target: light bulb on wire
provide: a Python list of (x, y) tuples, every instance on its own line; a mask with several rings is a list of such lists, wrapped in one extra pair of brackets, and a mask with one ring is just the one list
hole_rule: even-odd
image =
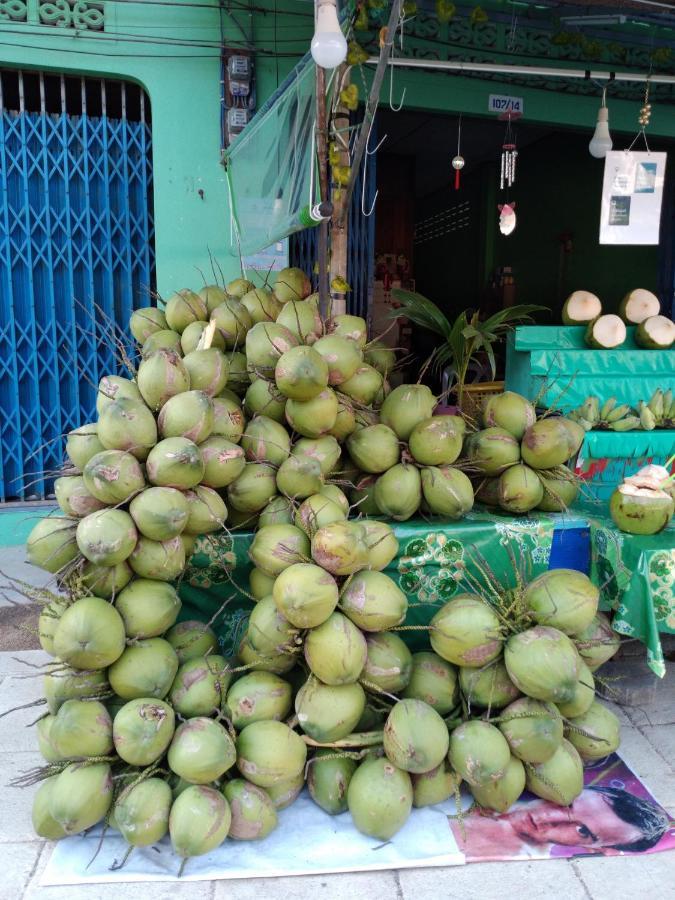
[(338, 18), (336, 0), (316, 0), (315, 13), (315, 32), (311, 42), (311, 54), (316, 64), (325, 69), (331, 69), (335, 68), (345, 61), (348, 49), (347, 42), (342, 32)]
[(608, 152), (612, 149), (613, 143), (610, 135), (608, 121), (608, 109), (606, 105), (606, 88), (603, 88), (602, 103), (598, 113), (596, 127), (589, 145), (589, 151), (592, 156), (596, 158), (604, 158)]

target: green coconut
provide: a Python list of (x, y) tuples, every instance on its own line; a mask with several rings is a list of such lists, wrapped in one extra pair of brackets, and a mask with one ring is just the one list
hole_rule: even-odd
[(600, 593), (598, 589), (585, 574), (577, 570), (561, 568), (548, 570), (528, 584), (523, 597), (524, 602), (532, 612), (536, 621), (540, 624), (554, 627), (568, 635), (572, 635), (582, 631), (590, 625), (597, 613)]
[(618, 312), (622, 319), (629, 325), (639, 325), (651, 318), (658, 316), (660, 312), (660, 302), (657, 296), (653, 293), (645, 289), (639, 288), (630, 291), (624, 296), (620, 304)]
[(143, 847), (155, 845), (168, 833), (170, 812), (173, 801), (171, 787), (162, 779), (157, 777), (147, 779), (131, 787), (128, 792), (124, 791), (114, 806), (114, 817), (116, 825), (123, 838), (133, 847)]
[[(375, 499), (375, 486), (377, 482), (377, 476), (367, 476), (358, 478), (358, 479), (349, 493), (351, 501), (351, 507), (364, 517), (376, 516), (380, 516), (381, 512)], [(371, 521), (367, 517), (361, 521)]]
[(246, 355), (242, 352), (233, 352), (228, 355), (229, 373), (227, 387), (222, 390), (219, 396), (231, 399), (239, 399), (240, 403), (251, 381)]
[(254, 324), (261, 322), (275, 322), (282, 308), (281, 304), (277, 299), (272, 292), (264, 288), (253, 288), (241, 297), (241, 303), (248, 311)]
[(406, 688), (410, 680), (412, 672), (412, 656), (409, 649), (398, 635), (388, 632), (381, 632), (366, 635), (367, 657), (365, 666), (361, 674), (361, 680), (364, 685), (369, 688), (374, 685), (376, 689), (390, 693), (399, 693)]
[(512, 391), (505, 392), (489, 397), (483, 410), (483, 420), (485, 428), (497, 427), (506, 430), (518, 441), (522, 440), (526, 430), (536, 423), (536, 414), (534, 405), (526, 398)]
[(213, 431), (215, 419), (215, 411), (214, 402), (210, 396), (201, 390), (190, 390), (170, 398), (161, 408), (158, 418), (158, 426), (160, 435), (164, 438), (178, 437), (187, 439), (196, 444), (202, 443)]
[(126, 634), (128, 638), (143, 638), (158, 637), (174, 624), (181, 609), (181, 602), (176, 590), (173, 586), (165, 582), (152, 579), (136, 578), (119, 592), (115, 601), (115, 606), (123, 621)]
[(579, 667), (579, 677), (576, 686), (574, 696), (569, 702), (558, 704), (558, 708), (562, 716), (568, 719), (585, 714), (593, 702), (595, 694), (595, 682), (592, 674), (584, 662), (581, 661)]
[(115, 505), (127, 502), (133, 495), (144, 488), (146, 483), (143, 471), (138, 461), (132, 454), (119, 450), (105, 450), (93, 456), (84, 467), (83, 474), (84, 483), (87, 489), (93, 496), (104, 504)]
[(584, 428), (577, 422), (571, 419), (564, 417), (560, 417), (559, 422), (566, 428), (568, 435), (570, 459), (578, 453), (584, 443), (586, 432)]
[(83, 425), (69, 432), (66, 441), (66, 454), (75, 467), (82, 470), (91, 457), (105, 449), (98, 438), (97, 423), (92, 423)]
[(85, 563), (80, 573), (81, 584), (95, 595), (109, 600), (115, 598), (119, 593), (133, 578), (133, 572), (127, 562), (124, 561), (113, 566), (98, 566), (90, 562)]
[(469, 720), (453, 730), (450, 736), (448, 759), (453, 769), (472, 787), (481, 787), (497, 781), (504, 775), (511, 759), (509, 745), (501, 732), (493, 724), (480, 720)]
[(323, 475), (327, 476), (334, 473), (341, 457), (341, 446), (333, 435), (324, 435), (316, 439), (300, 438), (293, 444), (292, 455), (314, 459), (319, 463)]
[(296, 655), (291, 652), (264, 654), (253, 648), (248, 639), (244, 638), (239, 645), (237, 657), (239, 664), (246, 666), (248, 670), (270, 672), (274, 674), (285, 674), (294, 668), (296, 661)]
[(285, 496), (295, 500), (303, 500), (310, 496), (319, 492), (324, 482), (324, 477), (322, 473), (320, 464), (317, 460), (307, 456), (289, 456), (280, 466), (277, 472), (276, 482), (279, 492)]
[(247, 366), (249, 373), (273, 380), (276, 364), (283, 355), (298, 344), (298, 340), (293, 333), (283, 326), (273, 322), (261, 322), (251, 327), (246, 336), (246, 348)]
[(337, 815), (348, 810), (347, 793), (350, 782), (357, 768), (356, 762), (348, 758), (335, 758), (336, 754), (332, 749), (319, 749), (314, 755), (308, 768), (307, 786), (311, 797), (318, 806), (330, 815)]
[(294, 524), (300, 528), (311, 538), (321, 528), (332, 523), (345, 520), (346, 516), (342, 508), (322, 493), (316, 493), (306, 498), (298, 507), (294, 517)]
[(512, 756), (509, 761), (505, 770), (501, 777), (483, 786), (473, 786), (469, 788), (476, 802), (480, 807), (491, 809), (500, 813), (506, 813), (515, 803), (524, 791), (526, 779), (525, 768), (520, 760)]
[(473, 706), (481, 708), (496, 709), (503, 708), (520, 696), (520, 691), (509, 678), (504, 662), (499, 659), (482, 668), (463, 667), (459, 668), (459, 681), (461, 689), (469, 708)]
[(172, 805), (169, 818), (169, 832), (174, 853), (185, 859), (206, 854), (220, 845), (227, 837), (231, 824), (231, 813), (227, 800), (219, 791), (204, 785), (192, 785), (181, 792)]
[(173, 626), (164, 636), (175, 651), (181, 664), (192, 659), (200, 658), (215, 651), (218, 646), (218, 640), (214, 631), (205, 623), (195, 620), (185, 620)]
[(277, 493), (275, 469), (267, 464), (260, 464), (250, 463), (245, 465), (241, 473), (227, 488), (228, 509), (230, 506), (242, 513), (256, 513), (263, 509)]
[(327, 362), (315, 349), (305, 346), (298, 346), (290, 349), (281, 356), (276, 365), (274, 376), (277, 388), (286, 398), (302, 401), (311, 400), (327, 388), (329, 371)]
[(279, 611), (271, 595), (261, 599), (250, 613), (246, 638), (252, 649), (262, 657), (268, 657), (294, 649), (298, 631)]
[(521, 463), (509, 467), (500, 474), (498, 489), (499, 504), (503, 509), (516, 515), (520, 515), (528, 512), (540, 504), (544, 495), (544, 488), (536, 472), (528, 466)]
[(277, 576), (290, 566), (308, 559), (310, 555), (310, 542), (302, 530), (292, 525), (269, 525), (258, 530), (249, 549), (249, 555), (254, 565), (268, 575)]
[(446, 756), (449, 746), (449, 735), (447, 726), (439, 714), (430, 706), (420, 699), (407, 698), (396, 703), (391, 710), (385, 724), (383, 743), (386, 756), (398, 768), (413, 773), (427, 772), (439, 766)]
[(562, 321), (564, 325), (579, 325), (586, 324), (594, 320), (600, 316), (602, 312), (602, 305), (600, 299), (593, 293), (583, 290), (577, 290), (568, 296), (563, 306), (562, 313)]
[(221, 397), (213, 398), (214, 419), (211, 434), (221, 436), (234, 443), (239, 443), (245, 427), (246, 421), (240, 405), (232, 399)]
[(193, 553), (196, 542), (196, 535), (187, 533), (185, 530), (180, 536), (180, 539), (184, 549), (186, 565)]
[[(203, 347), (204, 334), (209, 326), (207, 322), (203, 321), (198, 321), (192, 323), (186, 327), (180, 337), (180, 344), (183, 355), (185, 356), (200, 348), (200, 343)], [(215, 330), (211, 338), (210, 346), (221, 350), (225, 350), (225, 342), (221, 334)]]
[(588, 323), (585, 334), (585, 342), (590, 348), (603, 350), (614, 349), (624, 344), (627, 335), (626, 326), (622, 319), (618, 316), (613, 314), (600, 315), (600, 316)]
[(330, 573), (313, 564), (297, 563), (288, 567), (277, 576), (273, 589), (273, 597), (278, 609), (286, 619), (299, 629), (313, 628), (325, 622), (335, 609), (339, 598), (339, 593), (337, 583)]
[(570, 638), (557, 629), (549, 626), (538, 625), (523, 632), (511, 636), (506, 643), (504, 654), (505, 662), (510, 678), (522, 692), (535, 699), (557, 703), (570, 702), (574, 696), (579, 675), (580, 659)]
[(442, 803), (458, 792), (461, 779), (450, 769), (446, 761), (428, 772), (411, 775), (413, 790), (413, 807), (419, 808)]
[(153, 487), (140, 492), (131, 502), (129, 511), (140, 534), (153, 540), (160, 541), (168, 540), (182, 532), (188, 520), (188, 504), (183, 492), (170, 487)]
[(620, 743), (620, 724), (616, 715), (610, 710), (596, 700), (593, 700), (586, 712), (581, 715), (569, 719), (569, 725), (567, 729), (567, 740), (575, 747), (583, 761), (587, 762), (604, 758), (617, 750)]
[(149, 766), (161, 758), (166, 751), (173, 737), (175, 726), (174, 708), (168, 703), (152, 698), (138, 698), (125, 703), (115, 716), (112, 728), (112, 735), (116, 752), (123, 761), (133, 766)]
[(368, 568), (378, 571), (385, 569), (398, 556), (398, 541), (391, 526), (386, 522), (366, 519), (359, 523), (365, 536), (368, 558)]
[(243, 278), (237, 278), (227, 283), (226, 288), (227, 295), (230, 297), (240, 298), (255, 287), (254, 283), (242, 277)]
[(290, 453), (290, 436), (282, 425), (264, 415), (258, 415), (248, 423), (241, 439), (241, 447), (248, 461), (271, 464), (277, 466), (281, 465)]
[(467, 452), (471, 463), (482, 475), (493, 476), (501, 474), (504, 470), (520, 461), (521, 452), (519, 443), (510, 432), (503, 428), (495, 427), (490, 427), (469, 436), (467, 440)]
[(171, 645), (164, 639), (158, 637), (139, 641), (127, 647), (122, 654), (108, 669), (108, 679), (113, 690), (121, 699), (130, 700), (141, 698), (162, 699), (167, 696), (175, 677), (179, 664), (178, 656)]
[(284, 723), (275, 721), (259, 721), (247, 725), (240, 733), (236, 742), (237, 756), (237, 766), (243, 777), (260, 787), (271, 788), (276, 784), (303, 776), (306, 762), (307, 748), (301, 737)]
[(353, 823), (360, 832), (381, 841), (387, 841), (403, 827), (411, 812), (413, 799), (413, 790), (410, 775), (396, 767), (386, 758), (367, 757), (360, 765), (352, 777), (347, 790), (348, 807), (351, 814)]
[(340, 314), (332, 317), (327, 328), (331, 334), (336, 334), (354, 342), (361, 349), (365, 348), (367, 341), (367, 322), (362, 318), (357, 316), (346, 314)]
[(113, 797), (113, 783), (110, 765), (105, 763), (85, 764), (76, 762), (69, 765), (56, 777), (52, 785), (47, 809), (50, 817), (60, 826), (66, 835), (78, 834), (98, 823), (108, 813)]
[(138, 387), (144, 401), (152, 410), (157, 411), (172, 397), (190, 389), (190, 375), (181, 358), (172, 350), (160, 349), (144, 358), (140, 364), (137, 374)]
[(481, 668), (499, 657), (502, 651), (503, 642), (499, 617), (489, 604), (476, 595), (468, 594), (459, 594), (445, 604), (431, 620), (430, 641), (433, 650), (444, 659), (458, 666)]
[(50, 840), (59, 840), (68, 834), (63, 828), (52, 816), (49, 811), (52, 792), (58, 776), (54, 775), (42, 782), (33, 798), (31, 817), (33, 829), (38, 836)]
[(96, 408), (97, 412), (100, 416), (108, 405), (120, 399), (127, 399), (142, 402), (142, 395), (136, 382), (121, 376), (107, 375), (100, 380), (97, 393), (96, 404)]
[(280, 721), (287, 717), (292, 705), (292, 690), (290, 684), (274, 673), (261, 671), (255, 671), (244, 675), (231, 686), (227, 694), (226, 704), (233, 725), (238, 731), (255, 721)]
[(141, 356), (143, 360), (159, 350), (169, 350), (181, 357), (183, 354), (181, 342), (181, 335), (170, 329), (164, 329), (156, 332), (149, 336), (142, 346), (141, 351)]
[[(263, 509), (260, 513), (258, 520), (258, 527), (263, 527), (267, 525), (288, 524), (294, 524), (294, 504), (289, 498), (282, 496), (275, 496)], [(271, 591), (266, 592), (271, 594)]]
[(375, 340), (367, 344), (364, 353), (364, 358), (365, 362), (377, 369), (386, 378), (396, 366), (396, 355), (394, 351), (381, 341)]
[(230, 806), (232, 817), (228, 837), (234, 840), (259, 840), (264, 838), (272, 832), (278, 823), (277, 812), (274, 805), (266, 791), (243, 779), (233, 779), (224, 786), (223, 792)]
[(206, 656), (193, 658), (182, 663), (177, 673), (169, 694), (169, 699), (176, 712), (184, 718), (191, 718), (197, 716), (210, 716), (221, 709), (232, 676), (228, 669), (228, 662), (224, 657), (211, 653)]
[(485, 477), (475, 484), (475, 500), (480, 503), (484, 504), (491, 507), (499, 507), (499, 477)]
[(198, 485), (194, 490), (183, 492), (188, 508), (188, 518), (184, 532), (194, 537), (199, 535), (221, 530), (227, 518), (227, 511), (224, 501), (216, 491), (203, 485)]
[(62, 613), (54, 633), (53, 645), (55, 654), (68, 665), (81, 669), (103, 669), (115, 662), (125, 650), (125, 635), (124, 624), (118, 612), (108, 601), (93, 596), (80, 598), (72, 604)]
[(307, 275), (300, 269), (296, 267), (287, 267), (278, 272), (274, 285), (274, 294), (279, 302), (283, 304), (293, 300), (303, 300), (311, 293), (311, 282)]
[(215, 329), (228, 349), (243, 346), (248, 332), (253, 326), (253, 321), (248, 310), (242, 304), (238, 298), (229, 297), (211, 311), (210, 321), (215, 323)]
[(375, 403), (383, 394), (383, 377), (376, 369), (369, 365), (361, 364), (354, 374), (347, 380), (341, 383), (339, 387), (341, 393), (347, 396), (358, 405), (369, 406)]
[(526, 766), (526, 787), (529, 792), (560, 806), (569, 806), (583, 790), (583, 763), (575, 747), (568, 741), (563, 739), (560, 745), (549, 759), (539, 764)]
[(464, 435), (464, 422), (459, 416), (443, 415), (432, 417), (421, 422), (415, 426), (410, 435), (408, 440), (410, 452), (417, 463), (429, 466), (442, 466), (449, 465), (455, 462), (461, 453)]
[(249, 588), (251, 593), (257, 602), (266, 596), (271, 595), (275, 577), (267, 575), (254, 566), (249, 573)]
[(287, 398), (278, 390), (275, 383), (259, 377), (251, 383), (246, 391), (244, 403), (246, 414), (251, 418), (257, 415), (264, 416), (283, 425), (286, 421), (285, 410)]
[(100, 416), (97, 431), (98, 437), (104, 448), (128, 451), (141, 461), (145, 460), (150, 450), (157, 441), (157, 427), (154, 416), (142, 401), (121, 398), (106, 405)]
[(305, 401), (290, 399), (286, 403), (285, 414), (288, 424), (299, 434), (308, 438), (317, 438), (329, 432), (335, 426), (338, 410), (338, 400), (336, 394), (328, 387), (313, 398)]
[(637, 325), (635, 333), (635, 341), (637, 345), (645, 349), (660, 350), (669, 350), (675, 343), (675, 324), (668, 316), (658, 315), (652, 315)]
[(160, 486), (176, 488), (182, 490), (192, 488), (201, 482), (205, 469), (205, 463), (200, 448), (194, 442), (183, 437), (171, 437), (160, 441), (149, 454), (146, 464), (146, 470), (149, 481), (153, 484)]
[(61, 759), (73, 760), (108, 755), (113, 747), (113, 723), (107, 709), (100, 701), (72, 699), (64, 702), (59, 709), (52, 724), (49, 735), (50, 742)]
[(76, 538), (76, 530), (74, 520), (48, 516), (40, 520), (32, 529), (27, 539), (26, 546), (27, 558), (30, 563), (53, 574), (58, 572), (78, 557), (80, 552)]
[(211, 488), (218, 489), (229, 487), (243, 474), (245, 467), (244, 447), (234, 443), (219, 435), (211, 435), (199, 447), (204, 466), (204, 470), (201, 480), (203, 485)]
[(58, 662), (46, 671), (43, 680), (43, 689), (48, 709), (51, 714), (56, 714), (61, 705), (68, 699), (95, 698), (107, 691), (106, 674), (104, 670), (100, 669), (83, 671), (65, 666), (62, 662)]
[(290, 300), (285, 303), (276, 317), (276, 321), (287, 328), (304, 344), (312, 344), (321, 336), (322, 324), (317, 308), (312, 304), (302, 300)]
[(427, 651), (422, 651), (412, 655), (412, 666), (410, 680), (401, 695), (405, 698), (422, 700), (442, 716), (446, 715), (454, 709), (459, 698), (458, 687), (457, 670), (448, 662), (440, 657), (435, 653)]
[(318, 565), (332, 574), (338, 576), (352, 575), (366, 566), (368, 561), (368, 548), (366, 542), (366, 534), (362, 526), (354, 522), (342, 521), (332, 523), (319, 529), (312, 538), (311, 545), (311, 557)]
[(150, 335), (158, 331), (167, 329), (167, 325), (166, 318), (163, 311), (155, 307), (146, 307), (133, 311), (130, 318), (129, 327), (134, 338), (138, 343), (143, 344)]
[(298, 692), (295, 699), (295, 710), (300, 726), (305, 733), (320, 743), (328, 743), (339, 740), (352, 733), (364, 711), (366, 699), (365, 692), (359, 683), (335, 685), (325, 685), (312, 675)]
[(354, 432), (357, 426), (354, 406), (348, 398), (338, 395), (338, 411), (334, 424), (328, 433), (341, 442), (344, 442), (348, 436)]
[(173, 330), (181, 334), (191, 322), (207, 319), (208, 315), (205, 301), (199, 295), (188, 289), (181, 289), (175, 293), (167, 300), (164, 312), (168, 326)]
[(620, 637), (612, 628), (609, 618), (604, 613), (597, 613), (589, 625), (583, 630), (572, 637), (578, 652), (592, 673), (615, 655), (620, 646)]
[(611, 495), (609, 506), (611, 517), (620, 530), (629, 534), (650, 535), (659, 533), (665, 529), (673, 517), (675, 502), (670, 494), (658, 488), (642, 487), (624, 482)]
[(559, 711), (553, 703), (546, 703), (527, 697), (521, 697), (502, 710), (498, 722), (498, 726), (508, 743), (513, 755), (525, 762), (535, 764), (543, 763), (550, 759), (560, 745), (563, 737), (563, 722)]
[(403, 521), (409, 519), (418, 510), (422, 500), (422, 484), (419, 470), (414, 466), (407, 463), (400, 463), (390, 468), (378, 478), (374, 490), (374, 501), (383, 514), (397, 521)]
[(352, 460), (362, 471), (375, 474), (383, 473), (394, 466), (399, 462), (400, 454), (399, 439), (393, 430), (384, 424), (377, 424), (354, 431), (346, 440), (346, 445)]
[(580, 489), (579, 483), (575, 480), (570, 478), (560, 478), (545, 476), (539, 475), (544, 491), (543, 497), (537, 508), (546, 512), (563, 512), (570, 508), (579, 495)]
[(533, 469), (551, 469), (566, 462), (573, 454), (570, 449), (570, 438), (568, 430), (559, 417), (549, 417), (538, 421), (526, 431), (521, 443), (521, 450), (523, 461)]
[(441, 467), (426, 467), (421, 470), (422, 493), (431, 514), (442, 515), (451, 519), (460, 519), (473, 508), (474, 498), (473, 488), (470, 480), (461, 470), (450, 466)]
[(129, 563), (135, 574), (142, 578), (166, 581), (173, 581), (179, 577), (185, 567), (185, 550), (181, 538), (179, 536), (163, 541), (156, 541), (140, 536), (135, 547), (129, 558)]
[(190, 384), (191, 389), (202, 391), (211, 397), (218, 395), (225, 387), (228, 381), (229, 369), (228, 357), (218, 347), (211, 347), (204, 349), (197, 349), (186, 355), (183, 359), (183, 363), (189, 374)]
[(358, 680), (367, 659), (367, 646), (365, 638), (357, 627), (345, 616), (338, 612), (333, 612), (326, 621), (309, 631), (304, 642), (304, 651), (305, 659), (312, 673), (326, 685), (337, 685), (353, 683)]
[(174, 773), (192, 784), (207, 784), (219, 778), (234, 765), (236, 757), (235, 746), (224, 726), (210, 718), (198, 716), (181, 723), (176, 730), (168, 750), (167, 759), (169, 766)]
[(402, 623), (405, 619), (408, 607), (407, 597), (391, 578), (379, 571), (364, 570), (356, 574), (346, 585), (341, 595), (340, 602), (341, 609), (348, 618), (363, 631), (370, 632), (384, 631)]
[(436, 400), (431, 391), (426, 385), (410, 384), (404, 384), (396, 388), (385, 398), (380, 411), (380, 416), (382, 423), (392, 428), (401, 440), (408, 441), (414, 428), (419, 424), (431, 418), (436, 404)]
[(67, 609), (70, 604), (70, 598), (57, 596), (42, 608), (38, 621), (38, 636), (42, 649), (51, 655), (55, 655), (53, 641), (55, 632), (62, 614)]
[(87, 488), (82, 476), (67, 476), (58, 478), (54, 482), (54, 492), (56, 500), (61, 510), (66, 516), (74, 518), (81, 518), (95, 511), (103, 508), (106, 504), (94, 497)]

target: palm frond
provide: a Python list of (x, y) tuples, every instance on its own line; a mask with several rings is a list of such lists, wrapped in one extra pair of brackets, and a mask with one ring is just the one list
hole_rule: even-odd
[(406, 317), (415, 324), (425, 328), (447, 339), (452, 329), (451, 323), (435, 303), (422, 295), (401, 289), (392, 289), (393, 298), (401, 304), (401, 308), (392, 312), (392, 317)]

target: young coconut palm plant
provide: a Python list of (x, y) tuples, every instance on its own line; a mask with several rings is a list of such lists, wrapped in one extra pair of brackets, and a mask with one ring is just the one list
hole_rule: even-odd
[(532, 313), (547, 309), (541, 305), (521, 304), (506, 308), (483, 320), (479, 309), (471, 315), (469, 310), (462, 311), (452, 323), (434, 302), (420, 294), (400, 289), (393, 289), (392, 294), (401, 307), (393, 313), (393, 317), (405, 317), (415, 324), (433, 332), (443, 339), (431, 354), (428, 363), (437, 371), (449, 366), (455, 371), (455, 383), (453, 388), (456, 392), (458, 406), (461, 407), (469, 367), (482, 352), (487, 356), (493, 380), (496, 374), (496, 363), (494, 347), (515, 325), (530, 321)]

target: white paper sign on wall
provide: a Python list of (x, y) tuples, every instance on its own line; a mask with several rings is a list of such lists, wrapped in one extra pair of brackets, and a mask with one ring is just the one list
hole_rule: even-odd
[(629, 245), (658, 245), (664, 180), (667, 154), (653, 152), (611, 151), (606, 154), (601, 204), (600, 229), (600, 244)]

